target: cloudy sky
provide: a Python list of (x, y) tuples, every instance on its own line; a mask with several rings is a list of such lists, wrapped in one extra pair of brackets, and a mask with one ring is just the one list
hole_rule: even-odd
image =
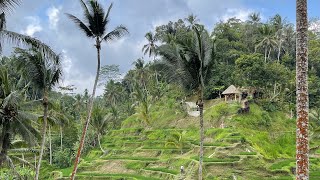
[[(215, 24), (220, 20), (225, 20), (231, 17), (236, 17), (245, 21), (249, 13), (256, 12), (260, 12), (264, 21), (278, 13), (294, 24), (295, 20), (295, 0), (112, 0), (99, 0), (106, 9), (112, 1), (114, 4), (111, 14), (110, 29), (121, 24), (125, 25), (130, 31), (130, 35), (120, 40), (103, 45), (102, 50), (102, 65), (111, 64), (119, 64), (122, 74), (132, 68), (132, 62), (143, 56), (141, 51), (142, 47), (146, 42), (144, 38), (145, 33), (153, 30), (156, 26), (164, 24), (171, 20), (176, 20), (180, 18), (184, 18), (191, 13), (197, 15), (200, 20), (209, 30), (213, 29)], [(62, 85), (74, 85), (78, 88), (74, 92), (83, 92), (85, 88), (92, 89), (96, 65), (96, 52), (93, 39), (89, 39), (66, 17), (65, 13), (70, 13), (82, 19), (83, 19), (81, 8), (78, 0), (22, 0), (21, 5), (7, 15), (7, 29), (24, 34), (35, 37), (49, 45), (58, 53), (60, 53), (63, 58), (64, 75)], [(308, 0), (309, 17), (320, 17), (320, 0)], [(12, 49), (8, 45), (5, 50), (5, 55), (10, 55)], [(99, 87), (98, 94), (102, 93), (102, 87)]]

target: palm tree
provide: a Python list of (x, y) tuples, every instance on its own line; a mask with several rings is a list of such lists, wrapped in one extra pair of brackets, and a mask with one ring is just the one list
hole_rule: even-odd
[(0, 120), (1, 118), (0, 124), (2, 131), (0, 142), (1, 151), (0, 152), (0, 167), (5, 163), (3, 162), (8, 162), (11, 167), (14, 168), (11, 160), (7, 154), (10, 147), (12, 143), (12, 138), (16, 135), (20, 135), (25, 142), (31, 146), (33, 146), (37, 143), (38, 135), (37, 131), (33, 125), (35, 124), (34, 120), (36, 120), (37, 116), (26, 111), (25, 111), (23, 107), (25, 104), (23, 100), (24, 92), (28, 88), (24, 88), (21, 90), (14, 90), (11, 82), (7, 71), (7, 67), (1, 67), (0, 70)]
[(265, 24), (259, 29), (261, 36), (262, 34), (263, 38), (256, 46), (256, 50), (257, 49), (261, 47), (264, 48), (265, 62), (268, 60), (266, 59), (270, 57), (270, 53), (273, 48), (277, 46), (277, 42), (276, 42), (273, 30), (268, 26), (270, 25)]
[(105, 113), (103, 108), (97, 105), (93, 108), (93, 112), (91, 124), (92, 125), (94, 129), (97, 134), (97, 138), (98, 144), (100, 148), (104, 155), (109, 151), (106, 151), (102, 148), (100, 140), (101, 140), (101, 135), (102, 137), (105, 133), (108, 126), (112, 119), (112, 115), (110, 114)]
[(109, 42), (122, 37), (129, 32), (128, 31), (127, 28), (122, 25), (118, 26), (110, 32), (106, 32), (110, 21), (109, 17), (110, 11), (112, 7), (112, 3), (109, 7), (106, 13), (101, 5), (95, 0), (90, 0), (87, 7), (83, 0), (79, 0), (82, 7), (85, 18), (85, 21), (82, 21), (74, 15), (68, 14), (66, 15), (76, 24), (77, 24), (81, 31), (85, 33), (87, 37), (95, 39), (95, 45), (97, 52), (97, 62), (98, 60), (96, 75), (94, 84), (92, 94), (89, 101), (88, 111), (88, 115), (85, 123), (81, 138), (77, 155), (75, 160), (74, 169), (70, 178), (74, 180), (80, 158), (81, 152), (83, 148), (86, 134), (89, 124), (92, 112), (93, 106), (93, 100), (95, 95), (97, 84), (99, 78), (100, 66), (100, 58), (101, 42)]
[(255, 25), (259, 23), (261, 19), (260, 14), (261, 13), (252, 13), (250, 14), (249, 15), (249, 21), (250, 23)]
[(278, 62), (280, 62), (280, 58), (281, 52), (283, 49), (282, 44), (285, 38), (285, 30), (287, 27), (286, 21), (278, 14), (276, 14), (271, 20), (272, 25), (275, 30), (275, 32), (276, 38), (278, 42), (277, 41), (278, 49), (278, 53), (277, 58)]
[(124, 89), (122, 88), (120, 83), (118, 82), (113, 81), (115, 80), (111, 80), (106, 84), (105, 88), (104, 97), (108, 100), (111, 107), (115, 107), (118, 101), (122, 99)]
[(154, 60), (157, 55), (157, 49), (158, 47), (156, 43), (158, 40), (156, 36), (151, 32), (147, 32), (149, 33), (146, 33), (145, 38), (147, 39), (148, 43), (143, 46), (142, 50), (145, 56), (147, 53), (149, 57), (154, 56)]
[(135, 76), (136, 78), (142, 86), (142, 89), (143, 87), (146, 91), (146, 81), (148, 74), (148, 67), (145, 63), (143, 59), (140, 58), (138, 59), (134, 62), (133, 63), (134, 67), (135, 65)]
[(199, 165), (199, 179), (202, 179), (203, 150), (204, 131), (203, 122), (203, 98), (204, 84), (208, 76), (213, 65), (213, 44), (211, 40), (208, 32), (200, 26), (193, 26), (193, 35), (187, 35), (180, 40), (178, 44), (166, 44), (159, 47), (159, 51), (168, 67), (166, 72), (170, 73), (175, 72), (174, 79), (178, 79), (187, 89), (192, 90), (196, 90), (198, 94), (197, 104), (200, 110), (200, 142)]
[(308, 49), (307, 45), (308, 33), (307, 3), (307, 2), (307, 0), (296, 0), (296, 30), (297, 34), (296, 39), (297, 44), (296, 47), (296, 80), (297, 102), (297, 120), (296, 143), (296, 180), (304, 180), (309, 179), (309, 151), (308, 128), (309, 121), (308, 112), (309, 101), (308, 94), (308, 80), (307, 82), (308, 74), (307, 76), (308, 68)]
[(44, 150), (46, 135), (48, 115), (48, 104), (49, 106), (48, 95), (49, 91), (59, 82), (62, 73), (62, 69), (60, 65), (61, 61), (58, 55), (55, 59), (43, 58), (40, 52), (34, 49), (28, 50), (16, 49), (16, 53), (20, 62), (19, 67), (22, 72), (27, 75), (27, 80), (28, 78), (33, 85), (42, 92), (42, 104), (44, 109), (43, 114), (42, 140), (41, 145), (40, 153), (36, 170), (35, 179), (39, 179), (39, 173), (41, 165), (41, 162)]

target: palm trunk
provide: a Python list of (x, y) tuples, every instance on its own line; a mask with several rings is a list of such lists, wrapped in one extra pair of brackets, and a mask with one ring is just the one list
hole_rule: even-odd
[(87, 132), (91, 116), (93, 107), (93, 103), (96, 90), (97, 84), (99, 78), (100, 66), (100, 50), (101, 48), (99, 38), (96, 39), (97, 57), (98, 62), (97, 67), (96, 76), (93, 88), (92, 96), (90, 97), (88, 109), (88, 114), (83, 130), (79, 146), (77, 154), (74, 165), (74, 168), (70, 179), (73, 180), (74, 180), (80, 159), (81, 152), (83, 148), (86, 134)]
[(203, 104), (202, 99), (201, 102), (197, 105), (199, 105), (200, 115), (200, 144), (199, 161), (199, 180), (202, 180), (202, 172), (203, 156), (203, 145), (204, 135), (203, 118)]
[(3, 123), (2, 136), (1, 144), (0, 161), (0, 166), (2, 166), (5, 162), (7, 159), (7, 155), (10, 144), (10, 121), (6, 119), (4, 125)]
[(268, 59), (270, 59), (271, 50), (271, 46), (269, 49), (268, 55)]
[(265, 64), (267, 61), (267, 51), (268, 51), (266, 46), (265, 51)]
[(49, 162), (51, 166), (52, 164), (52, 149), (51, 134), (51, 128), (49, 124), (48, 128), (49, 138), (49, 147), (50, 159)]
[(41, 165), (42, 158), (44, 150), (46, 137), (47, 120), (48, 106), (48, 94), (47, 90), (44, 90), (43, 104), (44, 108), (43, 122), (42, 133), (42, 139), (40, 153), (38, 160), (38, 164), (37, 164), (35, 176), (35, 180), (38, 180), (39, 178), (40, 169)]
[(199, 90), (200, 90), (199, 94), (199, 98), (197, 98), (201, 101), (198, 104), (200, 112), (200, 144), (199, 161), (199, 180), (202, 180), (202, 174), (203, 156), (203, 145), (204, 135), (203, 118), (203, 109), (204, 105), (203, 100), (204, 82), (203, 75), (203, 61), (201, 61), (200, 70), (199, 69), (200, 75), (200, 86)]
[[(25, 161), (24, 154), (25, 153), (22, 153), (22, 157), (23, 161)], [(25, 168), (25, 163), (24, 164), (23, 162), (22, 167)]]
[(105, 152), (102, 147), (101, 145), (100, 138), (100, 133), (98, 133), (98, 143), (99, 147), (104, 154)]
[(309, 179), (309, 155), (308, 124), (309, 123), (308, 114), (309, 106), (307, 73), (308, 71), (308, 53), (307, 40), (308, 36), (307, 33), (308, 29), (307, 8), (307, 0), (296, 0), (296, 27), (297, 37), (296, 54), (296, 88), (297, 97), (296, 101), (297, 107), (297, 119), (296, 142), (296, 180), (305, 180)]
[(36, 152), (34, 158), (34, 162), (35, 166), (34, 164), (35, 170), (37, 166), (37, 161)]
[(278, 57), (277, 58), (279, 64), (280, 62), (280, 56), (281, 52), (282, 40), (280, 39), (278, 51)]
[(62, 128), (60, 125), (60, 140), (61, 152), (63, 148), (63, 135)]

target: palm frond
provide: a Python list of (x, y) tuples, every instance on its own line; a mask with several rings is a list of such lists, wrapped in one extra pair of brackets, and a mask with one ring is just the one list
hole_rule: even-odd
[(4, 12), (0, 14), (0, 31), (6, 28), (6, 22), (5, 13)]
[(33, 168), (35, 166), (33, 164), (28, 161), (17, 156), (10, 156), (10, 158), (14, 159), (20, 162), (20, 163), (25, 164)]
[(94, 37), (94, 33), (89, 29), (89, 27), (78, 18), (75, 16), (71, 14), (66, 13), (66, 14), (69, 18), (70, 19), (76, 24), (79, 26), (80, 30), (81, 30), (85, 33), (87, 37), (91, 37), (92, 38)]
[(87, 6), (83, 0), (80, 0), (80, 3), (84, 11), (85, 16), (87, 21), (89, 22), (93, 22), (94, 21), (91, 14), (90, 14), (89, 10)]
[(113, 6), (113, 4), (112, 2), (108, 8), (107, 12), (104, 19), (104, 26), (106, 26), (108, 24), (109, 20), (109, 15), (111, 10)]
[(99, 37), (102, 37), (106, 29), (106, 25), (104, 21), (105, 17), (104, 9), (102, 7), (97, 1), (93, 0), (91, 0), (90, 2), (89, 0), (90, 7), (89, 5), (89, 10), (93, 17), (94, 21), (89, 21), (89, 28), (92, 30), (93, 34)]
[(0, 11), (4, 12), (9, 11), (10, 11), (18, 5), (20, 4), (21, 0), (0, 0)]
[(104, 36), (103, 39), (104, 40), (108, 42), (112, 41), (116, 39), (118, 39), (129, 33), (129, 32), (125, 26), (121, 25), (119, 27), (118, 25), (115, 29)]
[(2, 30), (1, 32), (0, 30), (0, 39), (5, 39), (9, 42), (15, 44), (19, 46), (21, 45), (25, 45), (33, 48), (38, 50), (44, 58), (50, 58), (48, 59), (55, 58), (57, 55), (49, 46), (37, 39), (29, 36), (24, 35), (14, 32), (6, 30)]

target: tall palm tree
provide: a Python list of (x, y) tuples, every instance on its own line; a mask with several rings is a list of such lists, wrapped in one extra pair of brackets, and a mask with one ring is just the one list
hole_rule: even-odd
[(81, 21), (80, 19), (75, 16), (71, 14), (66, 14), (73, 22), (77, 24), (81, 31), (85, 33), (87, 37), (95, 39), (95, 45), (97, 52), (97, 68), (95, 80), (91, 97), (90, 97), (88, 109), (88, 115), (84, 127), (81, 138), (77, 155), (75, 160), (74, 169), (70, 178), (74, 180), (80, 158), (81, 152), (83, 148), (86, 134), (89, 124), (93, 107), (93, 102), (99, 77), (100, 67), (100, 58), (101, 42), (109, 42), (120, 38), (127, 34), (128, 32), (127, 28), (122, 25), (118, 26), (110, 32), (106, 32), (110, 21), (109, 17), (110, 11), (112, 7), (112, 3), (109, 7), (106, 13), (101, 5), (95, 0), (90, 0), (87, 5), (83, 0), (79, 0), (82, 7), (85, 18), (85, 21)]
[(296, 0), (296, 30), (297, 34), (296, 39), (297, 44), (296, 47), (296, 75), (297, 107), (297, 120), (296, 143), (296, 180), (305, 180), (309, 179), (309, 150), (308, 127), (309, 123), (308, 110), (309, 105), (308, 90), (308, 80), (307, 82), (308, 74), (307, 76), (308, 68), (308, 49), (307, 45), (308, 37), (308, 29), (307, 6), (307, 0)]
[(204, 107), (203, 98), (204, 84), (208, 76), (213, 65), (213, 44), (211, 40), (208, 32), (200, 26), (197, 25), (193, 27), (193, 34), (189, 34), (184, 37), (180, 40), (178, 40), (178, 44), (166, 44), (159, 47), (159, 51), (161, 56), (163, 56), (164, 62), (168, 66), (167, 70), (168, 73), (175, 72), (174, 78), (179, 80), (178, 82), (182, 83), (187, 89), (192, 90), (196, 90), (198, 94), (197, 104), (200, 110), (200, 141), (199, 164), (199, 179), (202, 179), (203, 153), (204, 128), (203, 125), (203, 105)]
[(147, 32), (149, 33), (146, 33), (145, 38), (147, 39), (148, 43), (143, 46), (142, 50), (145, 56), (147, 53), (149, 57), (154, 56), (154, 60), (157, 55), (157, 51), (158, 45), (156, 43), (158, 40), (156, 36), (151, 32)]
[(44, 59), (40, 52), (34, 49), (28, 50), (16, 49), (16, 53), (20, 62), (19, 67), (22, 72), (27, 75), (27, 80), (28, 78), (33, 85), (42, 92), (42, 103), (44, 111), (43, 112), (43, 116), (42, 137), (40, 153), (36, 170), (35, 177), (36, 180), (39, 178), (40, 167), (45, 145), (48, 115), (48, 107), (49, 103), (48, 99), (49, 93), (52, 89), (59, 81), (61, 77), (62, 72), (61, 63), (59, 56), (53, 59), (45, 58)]
[(261, 47), (264, 48), (265, 62), (267, 62), (267, 59), (268, 57), (269, 59), (271, 50), (277, 46), (277, 43), (275, 38), (274, 33), (272, 29), (269, 25), (265, 24), (259, 28), (260, 34), (263, 36), (261, 41), (257, 44), (255, 48), (257, 49)]

